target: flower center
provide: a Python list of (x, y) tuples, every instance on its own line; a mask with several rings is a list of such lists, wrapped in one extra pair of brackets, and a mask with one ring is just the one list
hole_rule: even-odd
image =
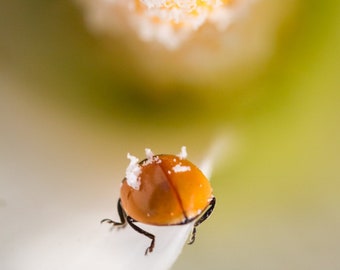
[(136, 9), (140, 12), (146, 14), (150, 18), (156, 23), (170, 23), (179, 26), (184, 26), (196, 29), (204, 23), (211, 12), (230, 3), (232, 0), (135, 0)]

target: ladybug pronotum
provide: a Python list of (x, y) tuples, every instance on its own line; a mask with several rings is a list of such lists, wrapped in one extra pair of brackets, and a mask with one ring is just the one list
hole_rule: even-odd
[(215, 198), (212, 194), (212, 189), (209, 181), (204, 175), (196, 166), (186, 159), (187, 155), (185, 146), (179, 155), (154, 155), (149, 148), (145, 150), (147, 158), (140, 162), (137, 158), (129, 154), (130, 163), (126, 170), (126, 176), (121, 183), (120, 198), (117, 204), (118, 213), (120, 218), (120, 223), (109, 219), (104, 219), (100, 222), (106, 222), (111, 224), (115, 227), (123, 227), (128, 223), (133, 229), (151, 239), (150, 246), (146, 249), (145, 254), (152, 252), (155, 245), (155, 236), (137, 226), (136, 222), (152, 225), (160, 226), (181, 225), (194, 222), (192, 233), (188, 244), (192, 244), (195, 240), (196, 228), (211, 215), (215, 205)]

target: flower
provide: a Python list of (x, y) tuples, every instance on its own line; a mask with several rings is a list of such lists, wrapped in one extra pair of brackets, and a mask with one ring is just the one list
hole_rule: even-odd
[(105, 29), (109, 24), (112, 30), (123, 23), (118, 18), (122, 13), (125, 18), (123, 18), (131, 28), (135, 29), (139, 37), (144, 41), (155, 41), (160, 43), (169, 49), (176, 49), (196, 31), (201, 28), (204, 24), (209, 23), (214, 24), (218, 29), (222, 31), (239, 15), (241, 10), (253, 0), (77, 0), (86, 4), (89, 8), (88, 18), (91, 24), (97, 29)]
[[(249, 0), (75, 0), (83, 9), (87, 25), (92, 33), (100, 36), (105, 42), (105, 46), (114, 62), (118, 58), (130, 67), (121, 72), (129, 72), (130, 77), (134, 74), (136, 80), (143, 77), (143, 82), (147, 87), (138, 88), (138, 92), (143, 91), (147, 96), (154, 97), (154, 86), (162, 93), (174, 91), (172, 85), (191, 85), (180, 90), (206, 96), (224, 90), (233, 89), (248, 82), (262, 72), (268, 59), (272, 56), (275, 49), (279, 29), (285, 21), (290, 13), (294, 11), (295, 1)], [(123, 52), (127, 52), (128, 57), (124, 59)], [(214, 91), (206, 91), (207, 87)]]

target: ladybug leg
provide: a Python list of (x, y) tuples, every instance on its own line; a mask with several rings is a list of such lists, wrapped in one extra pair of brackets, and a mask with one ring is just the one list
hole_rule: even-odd
[(214, 209), (216, 201), (215, 197), (213, 197), (208, 206), (206, 210), (202, 216), (195, 222), (193, 229), (191, 233), (190, 241), (187, 243), (190, 245), (194, 243), (195, 242), (197, 227), (198, 226), (208, 218), (212, 213)]
[(145, 254), (146, 255), (152, 252), (155, 245), (155, 236), (152, 234), (148, 232), (147, 232), (136, 225), (134, 224), (135, 220), (129, 216), (127, 216), (127, 223), (136, 231), (141, 234), (142, 234), (151, 239), (151, 241), (150, 246), (146, 249)]
[(115, 227), (115, 226), (120, 227), (125, 227), (127, 223), (126, 218), (126, 214), (121, 205), (121, 199), (119, 199), (117, 203), (117, 208), (120, 219), (120, 222), (117, 222), (110, 219), (104, 219), (100, 222), (103, 223), (105, 222), (111, 224)]

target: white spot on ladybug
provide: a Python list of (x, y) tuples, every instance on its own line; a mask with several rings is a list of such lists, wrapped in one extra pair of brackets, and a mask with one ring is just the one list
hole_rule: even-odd
[(191, 167), (189, 166), (183, 166), (180, 164), (176, 164), (178, 165), (175, 165), (172, 169), (175, 173), (186, 172), (191, 170)]
[(155, 158), (156, 164), (158, 164), (162, 163), (162, 160), (158, 157), (160, 156), (156, 156)]
[(160, 164), (162, 162), (158, 155), (155, 156), (151, 149), (147, 148), (145, 149), (146, 159), (142, 164), (142, 166), (146, 166), (151, 164), (155, 162), (156, 164)]
[(127, 157), (130, 161), (130, 163), (127, 168), (126, 171), (126, 176), (127, 184), (131, 187), (136, 190), (140, 190), (139, 189), (141, 183), (140, 180), (141, 168), (138, 162), (139, 160), (138, 158), (129, 154), (128, 152)]

